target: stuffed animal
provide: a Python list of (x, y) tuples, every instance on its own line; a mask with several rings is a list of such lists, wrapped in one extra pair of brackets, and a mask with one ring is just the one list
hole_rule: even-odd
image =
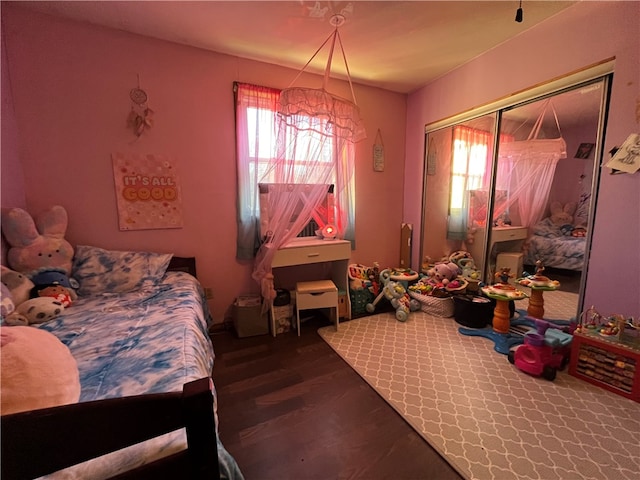
[[(31, 275), (31, 279), (35, 286), (31, 291), (31, 298), (42, 296), (57, 296), (64, 293), (68, 298), (68, 304), (65, 304), (65, 307), (69, 306), (71, 302), (77, 300), (77, 295), (76, 290), (79, 286), (78, 282), (73, 278), (69, 278), (65, 272), (61, 269), (45, 269)], [(48, 293), (43, 293), (46, 289)]]
[(0, 283), (0, 291), (1, 295), (0, 302), (0, 322), (4, 323), (4, 318), (11, 314), (15, 310), (15, 306), (9, 289), (4, 283)]
[(63, 206), (53, 206), (33, 219), (30, 214), (21, 208), (2, 209), (2, 232), (10, 247), (7, 253), (8, 265), (14, 270), (24, 274), (29, 274), (45, 268), (53, 269), (58, 268), (63, 270), (67, 275), (71, 274), (74, 251), (72, 246), (64, 237), (68, 222), (67, 212)]
[(28, 276), (10, 269), (2, 265), (0, 269), (0, 281), (6, 286), (10, 293), (14, 304), (16, 306), (26, 301), (30, 298), (30, 293), (34, 285)]
[(32, 290), (32, 298), (47, 297), (53, 298), (62, 304), (65, 308), (70, 306), (72, 302), (70, 291), (66, 288), (60, 285), (47, 285), (43, 286), (42, 285), (34, 287)]
[(26, 301), (16, 306), (15, 311), (8, 315), (4, 320), (7, 325), (17, 325), (26, 326), (34, 324), (38, 324), (46, 322), (56, 317), (64, 311), (64, 305), (56, 299), (51, 297), (38, 297)]
[(13, 413), (73, 403), (79, 400), (81, 390), (77, 363), (68, 348), (54, 335), (42, 329), (16, 326), (4, 327), (0, 327), (0, 361), (2, 365), (1, 386), (2, 391), (0, 408), (3, 415)]
[(10, 293), (13, 306), (13, 310), (2, 316), (5, 325), (28, 325), (42, 323), (55, 317), (64, 311), (64, 305), (54, 297), (46, 297), (30, 298), (31, 292), (35, 286), (33, 282), (25, 275), (2, 266), (1, 271), (1, 277), (2, 283)]
[(451, 281), (455, 280), (461, 272), (460, 267), (456, 263), (452, 262), (443, 262), (435, 264), (432, 270), (432, 275), (436, 283), (440, 283), (445, 286)]
[(557, 226), (572, 225), (573, 223), (573, 216), (576, 210), (577, 206), (577, 202), (570, 202), (564, 205), (557, 201), (553, 201), (550, 205), (550, 213), (551, 211), (550, 219), (553, 224)]

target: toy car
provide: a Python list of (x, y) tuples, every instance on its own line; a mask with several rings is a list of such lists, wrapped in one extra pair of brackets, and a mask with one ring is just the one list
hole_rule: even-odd
[(537, 332), (528, 332), (524, 337), (524, 344), (508, 352), (508, 360), (522, 371), (534, 376), (540, 376), (551, 382), (555, 379), (558, 370), (563, 370), (569, 362), (570, 354), (570, 345), (572, 338), (570, 334), (554, 329), (558, 327), (539, 319), (532, 319), (535, 323)]

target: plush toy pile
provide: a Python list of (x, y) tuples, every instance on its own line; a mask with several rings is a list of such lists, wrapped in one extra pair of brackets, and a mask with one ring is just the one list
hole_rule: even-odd
[(7, 260), (10, 268), (2, 266), (1, 279), (4, 286), (2, 298), (2, 322), (7, 325), (28, 325), (46, 322), (58, 315), (77, 298), (76, 289), (79, 285), (70, 277), (74, 249), (64, 237), (68, 222), (67, 211), (61, 206), (53, 206), (34, 218), (27, 212), (21, 208), (2, 209), (2, 232), (10, 248), (7, 253)]
[(2, 296), (0, 312), (2, 323), (0, 330), (0, 350), (2, 370), (1, 381), (1, 414), (13, 413), (78, 402), (80, 395), (79, 374), (77, 364), (68, 348), (54, 335), (44, 330), (29, 326), (46, 322), (56, 317), (77, 298), (73, 281), (70, 277), (74, 252), (72, 247), (64, 238), (67, 226), (67, 212), (62, 206), (54, 206), (33, 219), (26, 211), (16, 208), (2, 210), (2, 232), (10, 248), (6, 254), (9, 267), (1, 266), (0, 272)]

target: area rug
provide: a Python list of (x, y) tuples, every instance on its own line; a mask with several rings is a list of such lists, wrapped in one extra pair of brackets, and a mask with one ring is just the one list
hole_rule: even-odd
[(630, 480), (638, 478), (640, 470), (640, 404), (582, 381), (562, 370), (553, 382), (527, 375), (508, 362), (507, 357), (494, 351), (492, 342), (486, 338), (460, 335), (454, 318), (442, 318), (415, 311), (405, 323), (397, 321), (392, 313), (383, 313), (341, 323), (337, 333), (332, 325), (318, 330), (322, 338), (361, 376), (435, 449), (466, 479), (482, 480), (533, 479), (543, 480), (604, 479)]

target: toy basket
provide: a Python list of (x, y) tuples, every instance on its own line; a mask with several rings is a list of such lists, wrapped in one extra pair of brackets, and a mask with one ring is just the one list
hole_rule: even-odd
[(451, 296), (441, 297), (420, 294), (409, 290), (408, 292), (411, 297), (419, 301), (421, 305), (421, 311), (439, 317), (453, 317), (455, 307), (453, 299)]
[(350, 289), (349, 292), (351, 304), (351, 311), (352, 315), (361, 315), (366, 313), (366, 305), (373, 302), (374, 298), (373, 293), (369, 289), (355, 290)]

